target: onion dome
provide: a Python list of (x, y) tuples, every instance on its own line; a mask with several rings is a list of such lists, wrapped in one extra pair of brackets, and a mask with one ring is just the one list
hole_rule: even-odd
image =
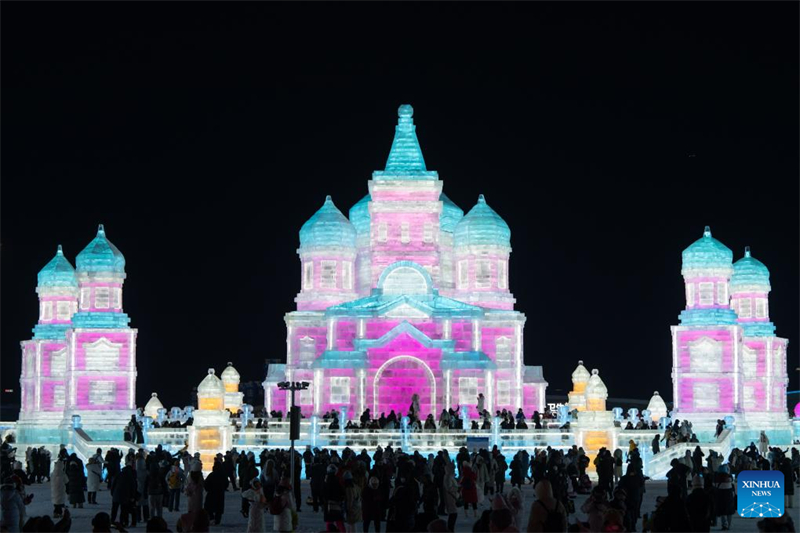
[(450, 232), (450, 233), (454, 232), (456, 226), (464, 216), (463, 210), (459, 207), (442, 192), (439, 199), (443, 202), (442, 211), (440, 217), (440, 225), (441, 231)]
[(78, 255), (76, 260), (77, 270), (80, 272), (113, 272), (124, 273), (125, 265), (125, 259), (121, 252), (106, 237), (104, 227), (101, 223), (98, 228), (97, 236)]
[(355, 247), (356, 229), (334, 204), (328, 195), (322, 207), (304, 223), (300, 231), (300, 248), (323, 247)]
[(224, 384), (230, 383), (234, 383), (238, 384), (240, 381), (240, 375), (237, 370), (233, 367), (231, 362), (228, 362), (226, 367), (221, 374), (221, 379)]
[(222, 380), (215, 375), (215, 370), (211, 367), (208, 371), (208, 374), (201, 382), (198, 386), (198, 394), (209, 395), (223, 395), (225, 391)]
[(457, 223), (454, 232), (455, 247), (482, 245), (510, 247), (510, 228), (502, 218), (486, 203), (484, 195), (481, 194), (476, 205)]
[(730, 268), (733, 256), (732, 251), (719, 241), (711, 236), (710, 226), (706, 226), (702, 237), (693, 243), (682, 252), (682, 262), (683, 270), (690, 269), (725, 268)]
[(145, 416), (149, 416), (155, 419), (158, 415), (158, 410), (164, 407), (158, 398), (156, 393), (152, 393), (150, 399), (145, 406), (144, 411)]
[(349, 219), (358, 234), (369, 234), (370, 222), (369, 203), (371, 200), (371, 195), (367, 194), (358, 202), (351, 207), (349, 211)]
[(734, 291), (738, 288), (742, 288), (748, 286), (764, 286), (767, 291), (771, 290), (769, 280), (770, 275), (769, 271), (765, 265), (751, 256), (750, 247), (745, 248), (745, 256), (733, 264), (733, 274), (730, 281), (731, 290)]
[(590, 377), (586, 386), (586, 392), (587, 398), (606, 399), (608, 395), (608, 390), (601, 378), (599, 376), (599, 372), (597, 369), (593, 369)]
[(663, 398), (659, 395), (658, 391), (655, 391), (648, 404), (647, 409), (650, 411), (652, 419), (657, 421), (662, 417), (667, 416), (668, 412), (667, 406)]
[(576, 369), (572, 374), (572, 379), (573, 383), (584, 383), (588, 382), (591, 376), (589, 372), (585, 367), (582, 360), (580, 360)]
[(56, 255), (42, 268), (38, 274), (38, 286), (43, 287), (77, 287), (77, 282), (75, 274), (75, 270), (72, 265), (66, 258), (63, 253), (62, 246), (58, 245)]

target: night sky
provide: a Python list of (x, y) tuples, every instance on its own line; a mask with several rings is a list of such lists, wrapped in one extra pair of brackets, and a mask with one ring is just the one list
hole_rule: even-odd
[(797, 390), (800, 347), (798, 215), (798, 4), (787, 2), (486, 4), (248, 3), (2, 3), (2, 168), (1, 241), (2, 383), (4, 404), (19, 403), (20, 340), (28, 339), (38, 316), (36, 276), (61, 243), (70, 262), (95, 235), (98, 222), (128, 260), (123, 305), (138, 332), (138, 401), (141, 406), (154, 390), (166, 406), (184, 405), (210, 365), (219, 371), (231, 360), (246, 381), (263, 379), (264, 358), (285, 358), (285, 313), (292, 310), (300, 282), (298, 230), (330, 194), (344, 213), (365, 194), (372, 171), (385, 165), (400, 104), (411, 103), (427, 168), (438, 171), (447, 195), (467, 212), (481, 192), (512, 229), (510, 283), (519, 309), (526, 314), (525, 363), (542, 365), (552, 394), (564, 394), (578, 359), (599, 370), (612, 397), (648, 399), (655, 389), (671, 400), (671, 327), (684, 306), (680, 252), (700, 236), (705, 225), (740, 258), (746, 245), (772, 272), (771, 314), (779, 336), (789, 338), (790, 390)]

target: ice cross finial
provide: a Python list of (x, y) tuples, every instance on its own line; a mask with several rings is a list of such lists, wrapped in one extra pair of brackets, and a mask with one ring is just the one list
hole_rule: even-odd
[(483, 194), (479, 194), (478, 203), (481, 204), (486, 204), (485, 197)]
[(711, 233), (710, 226), (705, 226), (705, 228), (703, 234), (704, 237), (709, 238), (711, 237)]
[(105, 236), (104, 224), (99, 224), (98, 229), (98, 235), (101, 236)]
[(57, 255), (59, 255), (63, 256), (63, 252), (62, 245), (59, 244), (57, 247)]
[(751, 253), (750, 248), (751, 247), (747, 246), (745, 248), (745, 257), (747, 258), (751, 257)]

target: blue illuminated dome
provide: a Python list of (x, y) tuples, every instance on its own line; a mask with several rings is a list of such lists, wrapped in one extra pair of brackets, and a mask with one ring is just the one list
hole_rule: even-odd
[(371, 200), (370, 194), (367, 194), (358, 202), (352, 206), (349, 212), (349, 218), (356, 230), (358, 234), (369, 233), (370, 225), (369, 203)]
[(38, 286), (43, 287), (77, 287), (77, 282), (75, 274), (75, 270), (72, 265), (66, 258), (63, 253), (62, 246), (58, 245), (57, 252), (55, 256), (42, 268), (38, 274)]
[(101, 223), (98, 228), (97, 236), (78, 255), (76, 259), (76, 264), (78, 272), (113, 272), (124, 273), (125, 267), (125, 258), (118, 248), (111, 243), (106, 237), (104, 227)]
[(770, 273), (766, 266), (758, 260), (752, 257), (749, 246), (745, 248), (745, 256), (733, 264), (733, 273), (730, 283), (732, 291), (741, 286), (764, 285), (769, 286)]
[(685, 249), (682, 253), (682, 265), (684, 269), (722, 268), (731, 266), (733, 255), (732, 251), (719, 241), (713, 238), (711, 235), (710, 227), (706, 226), (702, 237)]
[(478, 245), (486, 245), (510, 247), (510, 228), (502, 218), (487, 204), (483, 195), (481, 194), (476, 205), (455, 225), (454, 238), (455, 247)]
[(300, 248), (317, 247), (333, 247), (337, 246), (348, 247), (355, 247), (356, 230), (352, 223), (342, 214), (332, 201), (331, 197), (327, 196), (324, 204), (315, 214), (304, 223), (300, 231)]
[(443, 202), (442, 212), (440, 216), (440, 226), (442, 231), (450, 232), (454, 232), (457, 224), (459, 223), (464, 216), (463, 210), (459, 207), (442, 192), (439, 199)]

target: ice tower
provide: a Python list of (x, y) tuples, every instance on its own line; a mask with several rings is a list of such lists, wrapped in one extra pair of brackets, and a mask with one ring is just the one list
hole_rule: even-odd
[(479, 392), (485, 395), (487, 409), (524, 408), (528, 413), (544, 407), (546, 384), (540, 367), (525, 367), (523, 360), (523, 331), (526, 316), (515, 310), (508, 282), (508, 262), (511, 249), (509, 227), (481, 196), (467, 215), (443, 193), (443, 183), (435, 171), (428, 170), (417, 137), (411, 105), (402, 105), (385, 169), (373, 172), (366, 195), (349, 210), (349, 221), (329, 200), (302, 228), (300, 234), (302, 285), (296, 310), (287, 314), (287, 365), (271, 365), (264, 384), (266, 409), (287, 411), (287, 393), (277, 391), (276, 384), (282, 380), (311, 382), (311, 387), (295, 396), (304, 415), (347, 407), (351, 416), (369, 408), (375, 415), (408, 412), (412, 394), (419, 394), (422, 413), (437, 415), (445, 407), (469, 406), (473, 417)]

